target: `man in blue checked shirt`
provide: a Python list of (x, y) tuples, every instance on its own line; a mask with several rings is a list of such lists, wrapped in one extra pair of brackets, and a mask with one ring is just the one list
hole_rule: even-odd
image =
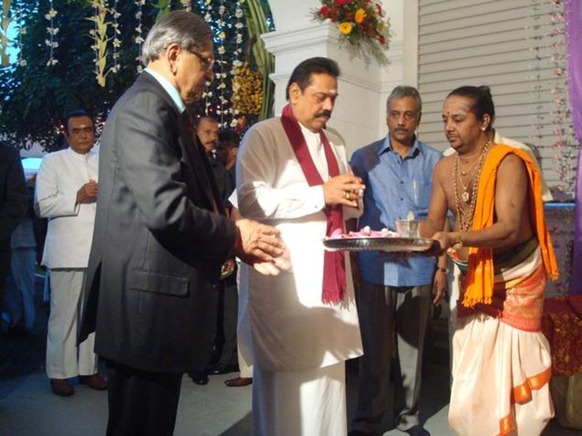
[[(438, 304), (444, 296), (447, 277), (446, 258), (439, 259), (423, 256), (405, 256), (374, 251), (357, 252), (357, 264), (360, 278), (356, 295), (364, 352), (360, 359), (358, 408), (349, 435), (381, 434), (390, 429), (389, 423), (393, 421), (398, 429), (412, 435), (430, 435), (419, 421), (419, 399), (424, 341), (431, 303)], [(356, 151), (352, 156), (351, 165), (355, 174), (362, 178), (366, 187), (364, 194), (364, 212), (359, 221), (359, 229), (368, 226), (373, 230), (387, 228), (394, 231), (396, 219), (409, 219), (411, 212), (418, 221), (426, 218), (431, 195), (433, 168), (442, 157), (441, 153), (416, 138), (415, 131), (420, 121), (422, 105), (420, 95), (414, 87), (397, 86), (387, 99), (388, 136)], [(391, 371), (394, 375), (395, 401), (391, 409), (390, 387)], [(394, 421), (387, 413), (394, 409)]]

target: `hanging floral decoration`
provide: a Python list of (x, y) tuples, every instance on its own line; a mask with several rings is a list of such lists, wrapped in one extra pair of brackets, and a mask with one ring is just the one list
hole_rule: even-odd
[(104, 87), (106, 83), (107, 44), (108, 44), (107, 32), (108, 24), (106, 21), (107, 7), (106, 0), (92, 0), (92, 5), (95, 10), (94, 16), (88, 19), (94, 22), (94, 29), (89, 32), (95, 41), (91, 48), (95, 51), (95, 76), (97, 81), (100, 86)]
[(257, 115), (260, 113), (263, 99), (262, 86), (262, 76), (259, 72), (251, 70), (250, 65), (246, 63), (234, 68), (234, 76), (232, 82), (232, 88), (233, 92), (231, 98), (233, 110), (237, 113), (244, 114)]
[[(204, 111), (205, 115), (209, 115), (210, 105), (211, 107), (211, 99), (213, 96), (213, 90), (207, 86), (204, 91), (202, 95), (202, 99), (204, 100)], [(212, 16), (213, 8), (210, 0), (204, 0), (204, 6), (206, 10), (204, 12), (204, 18), (206, 22), (212, 22)]]
[[(268, 75), (274, 70), (274, 57), (266, 51), (259, 35), (274, 30), (268, 6), (263, 0), (131, 0), (131, 3), (118, 0), (46, 0), (39, 19), (44, 23), (39, 30), (48, 69), (59, 62), (64, 62), (60, 50), (64, 50), (67, 41), (59, 39), (69, 35), (61, 35), (66, 27), (59, 24), (66, 20), (68, 11), (60, 10), (62, 4), (86, 9), (84, 31), (89, 37), (87, 47), (91, 50), (89, 57), (93, 59), (87, 64), (99, 87), (117, 92), (117, 85), (127, 80), (128, 65), (123, 65), (129, 59), (129, 70), (133, 69), (133, 61), (135, 60), (135, 70), (142, 72), (141, 51), (149, 27), (157, 19), (178, 6), (202, 16), (214, 31), (214, 80), (206, 86), (203, 98), (189, 109), (194, 113), (213, 117), (218, 120), (222, 128), (234, 128), (241, 134), (252, 123), (272, 111), (272, 83)], [(22, 43), (17, 41), (17, 32), (12, 39), (0, 47), (0, 56), (3, 47), (10, 44), (21, 47), (15, 51), (15, 59), (9, 59), (10, 67), (27, 68), (30, 58), (22, 51)], [(16, 14), (17, 8), (22, 3), (14, 0), (2, 0), (3, 7), (11, 14), (4, 13), (0, 19), (5, 20), (7, 16), (11, 27), (20, 25)], [(25, 24), (33, 18), (30, 8), (23, 9), (18, 41), (24, 39), (27, 45)], [(112, 84), (112, 74), (119, 74), (120, 80)], [(84, 15), (82, 10), (74, 12), (80, 17)], [(8, 21), (0, 23), (3, 27), (8, 27)], [(5, 34), (0, 27), (0, 38)], [(125, 32), (130, 32), (126, 43)]]
[(230, 124), (230, 128), (235, 128), (240, 125), (240, 117), (244, 116), (244, 112), (241, 112), (239, 108), (235, 103), (237, 90), (235, 88), (235, 82), (238, 68), (239, 68), (244, 64), (241, 60), (243, 39), (242, 34), (244, 27), (242, 20), (244, 16), (244, 13), (241, 7), (241, 3), (237, 1), (235, 12), (235, 21), (234, 25), (235, 33), (235, 58), (234, 58), (229, 72), (232, 85), (232, 94), (231, 98), (232, 108), (232, 118)]
[(218, 18), (215, 22), (217, 27), (216, 31), (216, 35), (218, 42), (216, 49), (218, 71), (215, 72), (215, 79), (218, 83), (216, 88), (219, 93), (219, 98), (220, 106), (216, 109), (216, 113), (220, 118), (220, 124), (225, 125), (225, 120), (224, 116), (229, 113), (228, 100), (225, 96), (225, 92), (227, 87), (226, 82), (228, 75), (227, 71), (230, 69), (226, 64), (225, 56), (226, 50), (224, 45), (226, 38), (226, 24), (224, 17), (225, 11), (224, 0), (221, 0), (220, 5), (218, 8)]
[(113, 32), (113, 39), (112, 41), (113, 51), (112, 55), (113, 65), (110, 72), (115, 73), (119, 72), (121, 67), (119, 63), (119, 57), (120, 57), (118, 49), (121, 47), (121, 41), (119, 38), (120, 32), (118, 18), (119, 20), (120, 14), (117, 7), (118, 5), (118, 0), (114, 0), (114, 5), (111, 10), (111, 14), (113, 18), (112, 26)]
[(58, 41), (56, 40), (56, 36), (59, 32), (59, 28), (55, 26), (55, 18), (58, 13), (53, 7), (53, 2), (54, 1), (50, 0), (49, 5), (49, 11), (44, 17), (49, 23), (49, 27), (47, 27), (47, 32), (48, 36), (44, 43), (49, 47), (49, 58), (46, 65), (49, 66), (55, 65), (59, 62), (54, 56), (54, 51), (59, 45)]
[(143, 7), (145, 4), (145, 0), (137, 0), (134, 2), (137, 8), (135, 15), (137, 22), (135, 29), (135, 34), (134, 41), (138, 46), (138, 54), (135, 59), (137, 63), (136, 69), (139, 74), (144, 70), (141, 61), (141, 48), (144, 41), (142, 24), (143, 25), (142, 19), (143, 15)]
[(389, 46), (389, 24), (384, 11), (378, 0), (321, 0), (321, 7), (312, 11), (312, 19), (319, 22), (324, 22), (328, 21), (336, 25), (340, 34), (340, 44), (347, 43), (348, 48), (353, 56), (362, 56), (367, 63), (372, 58), (376, 59), (380, 64), (386, 64), (388, 60), (385, 52)]

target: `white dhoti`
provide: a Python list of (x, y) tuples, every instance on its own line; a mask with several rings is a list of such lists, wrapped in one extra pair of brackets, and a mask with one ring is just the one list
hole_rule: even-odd
[(268, 436), (341, 436), (347, 433), (346, 403), (345, 396), (346, 387), (345, 380), (345, 363), (343, 362), (321, 368), (293, 371), (266, 371), (255, 365), (254, 369), (253, 392), (253, 435)]
[(541, 332), (531, 332), (520, 330), (488, 315), (474, 315), (457, 321), (457, 328), (453, 341), (454, 350), (453, 359), (453, 380), (449, 413), (449, 423), (458, 435), (477, 436), (490, 436), (512, 434), (517, 430), (519, 435), (535, 436), (540, 434), (554, 414), (548, 383), (551, 372), (551, 356), (548, 342)]
[(97, 373), (97, 357), (94, 352), (94, 332), (77, 347), (77, 331), (82, 312), (83, 302), (83, 292), (86, 269), (52, 269), (50, 275), (51, 290), (50, 301), (50, 315), (48, 323), (46, 366), (47, 376), (52, 379), (64, 379), (82, 375), (91, 375)]

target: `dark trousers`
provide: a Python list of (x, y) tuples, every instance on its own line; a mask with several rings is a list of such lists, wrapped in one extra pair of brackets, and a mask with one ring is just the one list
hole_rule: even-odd
[(125, 366), (111, 361), (107, 361), (109, 418), (106, 435), (111, 436), (173, 436), (180, 393), (182, 374), (148, 372)]
[(234, 366), (238, 364), (237, 343), (238, 302), (238, 293), (236, 281), (236, 273), (234, 273), (222, 282), (219, 292), (216, 340), (215, 344), (220, 356), (217, 363)]
[[(351, 429), (373, 434), (382, 434), (393, 426), (403, 431), (420, 424), (419, 407), (424, 339), (428, 321), (431, 301), (431, 284), (412, 287), (392, 287), (370, 283), (362, 280), (359, 284), (356, 296), (364, 354), (359, 360), (358, 408)], [(397, 415), (392, 417), (390, 411)]]

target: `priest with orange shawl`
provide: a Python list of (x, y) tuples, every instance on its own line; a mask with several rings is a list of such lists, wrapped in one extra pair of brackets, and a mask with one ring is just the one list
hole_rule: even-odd
[[(558, 271), (549, 233), (544, 218), (540, 173), (528, 154), (517, 149), (488, 141), (495, 113), (489, 87), (464, 86), (451, 92), (444, 102), (442, 115), (446, 137), (456, 153), (439, 161), (433, 175), (433, 192), (427, 219), (422, 225), (422, 234), (439, 241), (442, 251), (446, 250), (460, 270), (461, 294), (458, 309), (458, 321), (453, 340), (453, 376), (448, 424), (460, 435), (482, 436), (516, 434), (539, 435), (554, 414), (549, 388), (551, 373), (551, 359), (549, 345), (541, 330), (541, 320), (546, 279), (557, 279)], [(448, 211), (454, 215), (453, 231), (442, 232)]]

